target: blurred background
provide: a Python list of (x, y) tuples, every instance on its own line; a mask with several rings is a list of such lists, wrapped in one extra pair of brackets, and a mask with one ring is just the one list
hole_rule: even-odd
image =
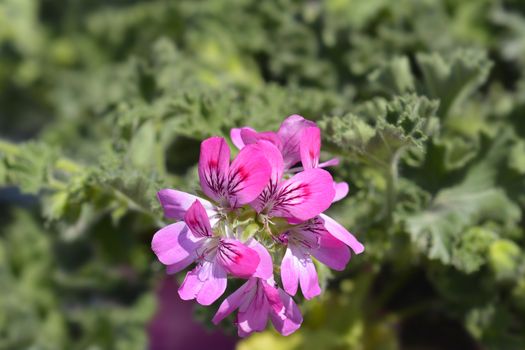
[[(223, 0), (205, 1), (67, 0), (0, 0), (0, 349), (298, 349), (525, 349), (525, 236), (523, 216), (525, 196), (525, 4), (520, 0), (328, 0), (292, 1)], [(165, 223), (154, 193), (165, 186), (191, 192), (198, 188), (197, 164), (200, 140), (213, 135), (228, 136), (230, 128), (247, 125), (261, 130), (275, 130), (283, 119), (293, 113), (318, 122), (322, 130), (325, 156), (339, 156), (342, 165), (333, 171), (335, 179), (350, 183), (350, 196), (330, 208), (330, 214), (352, 231), (366, 246), (365, 253), (354, 257), (344, 272), (320, 271), (324, 295), (306, 303), (299, 299), (305, 319), (302, 329), (286, 338), (270, 330), (239, 341), (232, 326), (212, 327), (210, 320), (219, 303), (206, 309), (179, 299), (176, 291), (183, 275), (167, 277), (149, 248), (153, 233)]]

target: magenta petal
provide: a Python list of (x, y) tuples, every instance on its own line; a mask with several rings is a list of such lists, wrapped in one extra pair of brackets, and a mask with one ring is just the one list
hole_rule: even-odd
[(324, 225), (328, 232), (333, 236), (343, 242), (351, 248), (356, 254), (360, 254), (364, 251), (364, 247), (362, 243), (361, 243), (349, 232), (341, 225), (333, 219), (324, 214), (320, 214), (320, 217), (324, 220)]
[(221, 239), (216, 256), (217, 262), (228, 272), (235, 276), (243, 278), (248, 278), (254, 274), (260, 262), (260, 257), (256, 250), (248, 247), (236, 240), (232, 239)]
[(299, 329), (302, 323), (303, 318), (299, 309), (295, 302), (293, 301), (292, 297), (283, 291), (284, 290), (279, 289), (279, 295), (282, 302), (284, 306), (283, 310), (279, 313), (274, 313), (272, 312), (270, 316), (273, 324), (277, 331), (283, 335), (287, 336)]
[(209, 201), (184, 192), (171, 189), (162, 189), (157, 194), (158, 199), (164, 211), (164, 215), (168, 218), (180, 220), (184, 219), (184, 216), (189, 207), (197, 200), (199, 200), (206, 210), (208, 216), (214, 215), (215, 211), (213, 205)]
[(243, 148), (233, 162), (230, 168), (228, 179), (228, 193), (231, 207), (236, 207), (253, 201), (261, 192), (267, 184), (269, 180), (271, 172), (271, 167), (268, 161), (262, 152), (256, 146), (250, 145)]
[(306, 299), (311, 299), (316, 296), (320, 295), (321, 291), (318, 280), (318, 277), (315, 266), (313, 262), (309, 256), (302, 260), (301, 269), (299, 277), (301, 289), (303, 294)]
[(247, 246), (253, 249), (258, 253), (260, 260), (259, 264), (253, 276), (255, 277), (259, 277), (265, 280), (273, 277), (273, 264), (272, 259), (269, 253), (266, 248), (255, 239), (252, 238)]
[(204, 208), (200, 202), (197, 199), (188, 210), (185, 215), (184, 220), (190, 229), (193, 234), (197, 237), (211, 237), (213, 234), (209, 219), (207, 214)]
[(311, 253), (314, 257), (322, 263), (335, 270), (341, 271), (345, 268), (350, 258), (350, 252), (348, 247), (346, 244), (332, 236), (331, 234), (326, 231), (320, 235), (319, 246), (317, 249), (313, 249)]
[(283, 121), (277, 134), (279, 136), (281, 143), (281, 149), (286, 169), (288, 169), (301, 160), (300, 153), (300, 143), (303, 129), (317, 125), (313, 122), (309, 121), (298, 115), (292, 115)]
[(284, 170), (284, 165), (282, 156), (279, 150), (272, 144), (266, 141), (260, 141), (253, 145), (264, 154), (271, 167), (271, 174), (269, 182), (258, 197), (252, 202), (250, 204), (259, 214), (265, 207), (269, 199), (274, 197), (276, 190), (277, 192), (278, 185), (282, 178)]
[(303, 130), (301, 138), (300, 147), (300, 151), (301, 161), (304, 169), (308, 169), (315, 168), (318, 166), (320, 154), (321, 142), (320, 129), (317, 127), (308, 127)]
[(223, 138), (217, 137), (212, 137), (205, 140), (201, 143), (200, 154), (198, 169), (201, 187), (204, 193), (209, 197), (217, 201), (221, 200), (226, 195), (227, 187), (227, 177), (229, 168), (230, 156), (230, 151), (226, 142)]
[(193, 238), (187, 226), (182, 222), (177, 222), (163, 228), (156, 232), (152, 240), (151, 247), (161, 263), (168, 265), (174, 264), (194, 256), (195, 249), (199, 246), (199, 242)]
[(274, 201), (276, 203), (269, 213), (274, 216), (294, 218), (303, 221), (313, 218), (328, 208), (331, 204), (335, 194), (332, 177), (327, 171), (320, 169), (309, 169), (297, 174), (288, 180), (280, 184), (276, 197)]
[(334, 202), (338, 201), (342, 199), (347, 195), (349, 191), (349, 187), (347, 183), (345, 182), (338, 182), (340, 183), (334, 182), (335, 195), (333, 201)]
[(259, 285), (263, 290), (270, 307), (270, 312), (275, 313), (279, 313), (284, 310), (284, 306), (280, 297), (279, 291), (274, 280), (273, 279), (263, 280), (262, 279), (259, 281)]
[(254, 280), (249, 280), (233, 293), (224, 300), (217, 311), (212, 320), (212, 322), (216, 325), (240, 306), (246, 296), (247, 291), (252, 288), (253, 288)]
[(293, 253), (290, 245), (286, 250), (285, 254), (281, 263), (281, 278), (283, 285), (285, 291), (292, 296), (296, 294), (298, 286), (299, 280), (299, 269), (298, 264), (300, 264), (297, 257)]
[(283, 175), (284, 169), (284, 165), (282, 156), (278, 148), (273, 144), (269, 142), (265, 141), (258, 141), (253, 147), (257, 149), (265, 156), (269, 163), (271, 167), (271, 172), (270, 181), (275, 185), (280, 182)]

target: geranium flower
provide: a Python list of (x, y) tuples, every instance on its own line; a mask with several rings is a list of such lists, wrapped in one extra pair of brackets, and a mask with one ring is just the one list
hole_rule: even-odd
[[(228, 275), (248, 280), (241, 287), (222, 302), (213, 320), (216, 324), (237, 309), (236, 323), (239, 336), (245, 337), (253, 332), (265, 330), (269, 319), (281, 334), (289, 335), (300, 327), (303, 317), (292, 298), (300, 287), (306, 300), (321, 294), (316, 267), (318, 261), (337, 271), (344, 269), (353, 253), (358, 254), (364, 251), (364, 246), (340, 224), (323, 213), (333, 202), (342, 198), (348, 193), (348, 184), (335, 183), (330, 173), (322, 168), (337, 165), (339, 160), (333, 159), (320, 163), (321, 141), (320, 129), (314, 123), (294, 114), (285, 120), (277, 132), (258, 132), (248, 127), (231, 130), (233, 142), (241, 151), (230, 164), (230, 151), (225, 140), (217, 136), (202, 141), (198, 169), (203, 198), (172, 189), (162, 189), (157, 195), (166, 217), (181, 221), (167, 226), (158, 231), (153, 238), (152, 247), (160, 262), (167, 265), (167, 273), (176, 273), (195, 263), (194, 268), (188, 272), (179, 290), (180, 298), (187, 300), (196, 299), (201, 305), (210, 305), (225, 292)], [(276, 268), (284, 289), (279, 288), (274, 279), (274, 266), (269, 251), (280, 261), (280, 268)]]

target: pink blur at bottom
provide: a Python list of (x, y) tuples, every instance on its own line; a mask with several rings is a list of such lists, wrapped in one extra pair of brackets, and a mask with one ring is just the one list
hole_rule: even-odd
[(150, 350), (202, 350), (206, 349), (223, 350), (234, 350), (237, 339), (225, 335), (218, 330), (210, 331), (193, 319), (193, 309), (196, 303), (181, 300), (177, 292), (178, 286), (172, 277), (168, 276), (161, 281), (157, 293), (157, 309), (153, 318), (148, 325), (149, 345)]

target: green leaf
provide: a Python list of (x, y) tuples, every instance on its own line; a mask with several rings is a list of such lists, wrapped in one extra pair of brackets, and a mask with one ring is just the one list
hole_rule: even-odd
[(402, 94), (416, 91), (415, 90), (415, 80), (410, 67), (410, 63), (407, 57), (402, 56), (398, 57), (394, 57), (390, 60), (384, 62), (384, 64), (369, 75), (369, 80), (377, 90), (385, 92), (392, 95), (397, 94)]
[(339, 117), (325, 117), (319, 124), (327, 140), (346, 156), (386, 165), (398, 150), (406, 146), (421, 147), (430, 134), (435, 132), (438, 124), (435, 115), (438, 104), (426, 98), (411, 94), (407, 95), (397, 96), (390, 100), (379, 98), (369, 101), (355, 108), (355, 112)]
[(452, 263), (452, 248), (455, 240), (465, 233), (465, 229), (469, 226), (478, 224), (484, 221), (493, 220), (507, 226), (516, 224), (521, 217), (521, 210), (515, 203), (511, 201), (503, 190), (494, 186), (498, 164), (502, 164), (510, 137), (508, 133), (502, 135), (493, 141), (483, 158), (470, 168), (464, 179), (457, 185), (440, 190), (435, 196), (428, 208), (417, 214), (406, 219), (406, 228), (412, 240), (423, 253), (427, 254), (429, 258), (439, 260), (446, 264)]
[(486, 81), (492, 65), (484, 51), (472, 49), (459, 49), (445, 55), (434, 53), (431, 54), (423, 53), (417, 55), (417, 61), (423, 74), (423, 82), (422, 91), (431, 98), (440, 100), (440, 105), (438, 113), (441, 116), (447, 116), (455, 105), (458, 104)]

